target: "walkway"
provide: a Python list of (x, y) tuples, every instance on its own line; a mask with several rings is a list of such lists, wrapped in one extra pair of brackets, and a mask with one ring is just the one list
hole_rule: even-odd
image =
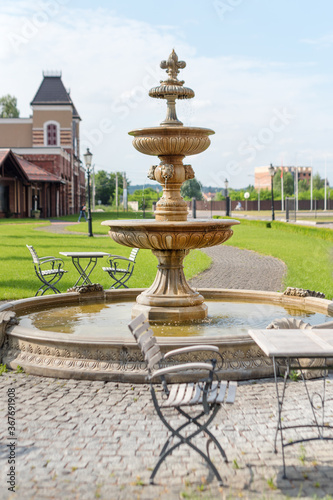
[(286, 265), (278, 259), (273, 257), (261, 255), (253, 251), (245, 250), (230, 246), (222, 245), (201, 250), (213, 259), (211, 267), (196, 277), (189, 281), (191, 286), (197, 288), (224, 288), (247, 289), (273, 291), (284, 291), (283, 278), (287, 269)]
[[(0, 376), (0, 398), (2, 405), (0, 428), (1, 443), (0, 456), (0, 500), (45, 500), (49, 499), (76, 500), (183, 499), (262, 499), (299, 498), (306, 499), (333, 498), (333, 475), (332, 442), (313, 442), (286, 448), (287, 481), (282, 478), (281, 452), (274, 454), (273, 445), (276, 416), (275, 386), (272, 380), (240, 382), (236, 403), (230, 407), (221, 410), (214, 422), (214, 430), (229, 459), (229, 464), (223, 464), (212, 446), (212, 457), (223, 478), (224, 486), (220, 489), (200, 457), (187, 447), (181, 448), (163, 464), (157, 476), (157, 485), (149, 486), (149, 476), (167, 434), (154, 411), (147, 386), (133, 386), (108, 382), (94, 382), (41, 378), (23, 374), (7, 373)], [(8, 437), (6, 408), (8, 389), (15, 390), (16, 400), (16, 493), (7, 492), (6, 475), (9, 471), (9, 443), (14, 441)], [(312, 417), (307, 405), (301, 382), (293, 383), (289, 391), (288, 416), (283, 423)], [(333, 376), (327, 388), (331, 398), (327, 406), (327, 418), (333, 420)], [(312, 391), (321, 386), (319, 380), (309, 381)], [(196, 441), (199, 446), (204, 442), (201, 436)], [(290, 438), (296, 434), (290, 430)]]

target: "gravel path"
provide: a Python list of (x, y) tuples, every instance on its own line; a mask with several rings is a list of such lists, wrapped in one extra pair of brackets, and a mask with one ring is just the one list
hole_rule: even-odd
[(286, 265), (281, 261), (273, 257), (261, 255), (253, 251), (245, 250), (223, 245), (222, 245), (201, 250), (213, 259), (211, 267), (193, 279), (189, 280), (190, 285), (196, 288), (222, 288), (245, 289), (272, 291), (280, 291), (284, 290), (283, 279), (287, 269)]

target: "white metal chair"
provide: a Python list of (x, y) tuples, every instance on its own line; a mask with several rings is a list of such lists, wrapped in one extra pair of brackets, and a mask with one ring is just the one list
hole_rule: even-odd
[[(157, 414), (163, 423), (171, 433), (161, 450), (158, 460), (150, 476), (150, 483), (153, 484), (155, 475), (164, 460), (177, 448), (183, 444), (186, 444), (196, 451), (206, 462), (221, 485), (222, 479), (216, 467), (212, 462), (209, 455), (209, 443), (214, 442), (224, 461), (228, 461), (225, 452), (216, 438), (208, 429), (223, 404), (231, 404), (235, 401), (237, 382), (219, 381), (216, 371), (218, 367), (217, 356), (224, 363), (218, 347), (210, 345), (198, 345), (172, 350), (163, 356), (145, 315), (141, 314), (128, 325), (140, 348), (147, 364), (148, 376), (152, 398)], [(202, 362), (170, 363), (167, 367), (165, 362), (178, 355), (182, 355), (191, 352), (204, 352), (211, 353), (212, 359), (207, 359)], [(184, 374), (186, 371), (188, 376), (192, 374), (197, 379), (200, 372), (206, 372), (205, 378), (197, 382), (174, 384), (168, 384), (166, 377), (170, 374)], [(173, 408), (184, 418), (186, 422), (174, 428), (164, 415), (164, 410)], [(208, 440), (205, 453), (190, 441), (203, 430)], [(156, 391), (152, 381), (159, 379), (162, 385), (162, 399), (158, 397), (160, 391)], [(195, 431), (191, 430), (187, 436), (182, 433), (191, 423), (196, 426)], [(197, 411), (195, 415), (188, 413), (191, 408)], [(172, 444), (173, 438), (178, 438), (178, 441)], [(189, 408), (186, 412), (184, 408)]]
[[(35, 249), (31, 245), (26, 245), (30, 252), (33, 260), (35, 272), (37, 276), (42, 283), (42, 285), (37, 291), (35, 295), (36, 297), (40, 291), (43, 296), (45, 292), (50, 289), (55, 293), (61, 293), (55, 286), (60, 280), (67, 271), (61, 268), (64, 264), (63, 259), (50, 256), (39, 258)], [(45, 265), (49, 266), (46, 269)]]
[(125, 283), (129, 280), (133, 273), (136, 258), (140, 248), (133, 248), (129, 257), (128, 258), (121, 256), (114, 255), (110, 255), (107, 259), (109, 262), (109, 267), (102, 267), (103, 271), (107, 272), (113, 280), (113, 282), (110, 288), (116, 288), (116, 289), (121, 287), (128, 288), (128, 287)]

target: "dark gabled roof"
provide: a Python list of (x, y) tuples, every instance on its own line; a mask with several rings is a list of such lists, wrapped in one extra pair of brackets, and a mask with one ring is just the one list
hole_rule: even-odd
[(43, 74), (43, 80), (36, 94), (31, 103), (31, 105), (72, 105), (73, 113), (73, 118), (80, 118), (80, 117), (74, 105), (69, 93), (66, 89), (61, 79), (61, 74), (59, 74), (54, 76)]
[(6, 161), (10, 161), (14, 166), (21, 174), (25, 180), (32, 182), (50, 182), (61, 183), (62, 179), (49, 172), (38, 166), (26, 160), (9, 149), (2, 149), (0, 152), (0, 165)]

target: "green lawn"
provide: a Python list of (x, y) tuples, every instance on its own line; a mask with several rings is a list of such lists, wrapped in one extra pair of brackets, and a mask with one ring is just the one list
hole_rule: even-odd
[(305, 227), (277, 222), (273, 223), (271, 228), (266, 227), (266, 222), (260, 221), (247, 221), (241, 220), (241, 224), (234, 227), (234, 236), (225, 244), (241, 248), (253, 250), (259, 253), (279, 258), (287, 265), (287, 274), (285, 278), (285, 286), (291, 286), (320, 291), (326, 294), (326, 298), (333, 299), (333, 231), (328, 229), (322, 229), (314, 227)]
[[(279, 258), (286, 263), (288, 269), (284, 286), (295, 286), (324, 292), (330, 300), (333, 296), (333, 230), (300, 226), (278, 222), (273, 223), (269, 229), (266, 222), (241, 220), (241, 225), (234, 227), (234, 235), (226, 244), (252, 250)], [(25, 245), (30, 244), (35, 247), (40, 256), (51, 255), (59, 256), (59, 251), (87, 251), (91, 250), (104, 251), (120, 255), (128, 256), (131, 249), (117, 244), (107, 236), (90, 238), (87, 235), (87, 224), (83, 222), (69, 228), (84, 232), (84, 234), (57, 234), (35, 229), (49, 223), (47, 222), (17, 221), (9, 219), (0, 221), (2, 271), (0, 277), (0, 299), (16, 299), (34, 295), (39, 285), (34, 273), (31, 257)], [(148, 287), (153, 281), (156, 271), (157, 260), (148, 249), (139, 251), (135, 272), (129, 283), (130, 287)], [(185, 273), (188, 279), (209, 267), (211, 261), (205, 254), (197, 250), (191, 252), (185, 260)], [(73, 266), (70, 258), (65, 258), (65, 268), (69, 271), (60, 283), (60, 291), (65, 291), (77, 280), (77, 273)], [(100, 225), (101, 221), (113, 218), (110, 213), (100, 213), (93, 221), (93, 234), (106, 234), (108, 228)], [(105, 288), (109, 288), (109, 276), (101, 270), (103, 264), (100, 260), (93, 274), (93, 281), (101, 283)]]
[[(110, 237), (98, 237), (90, 238), (86, 235), (55, 234), (35, 228), (48, 224), (48, 222), (32, 223), (31, 218), (28, 224), (0, 223), (1, 248), (0, 253), (2, 268), (0, 276), (0, 300), (25, 298), (34, 295), (39, 286), (39, 281), (35, 275), (31, 256), (25, 244), (33, 245), (40, 256), (52, 255), (61, 257), (59, 251), (103, 251), (119, 255), (129, 256), (131, 249), (117, 244)], [(149, 250), (139, 250), (136, 267), (132, 277), (128, 283), (130, 287), (147, 287), (151, 285), (156, 273), (157, 260)], [(189, 253), (185, 261), (185, 273), (188, 279), (210, 266), (211, 259), (198, 250)], [(74, 284), (78, 276), (70, 258), (64, 257), (65, 269), (69, 271), (63, 278), (59, 284), (60, 291), (64, 292)], [(110, 286), (110, 277), (100, 268), (107, 263), (105, 259), (99, 261), (92, 275), (92, 281), (102, 284), (105, 289)], [(108, 228), (103, 228), (104, 235)], [(83, 228), (86, 223), (82, 223)]]

